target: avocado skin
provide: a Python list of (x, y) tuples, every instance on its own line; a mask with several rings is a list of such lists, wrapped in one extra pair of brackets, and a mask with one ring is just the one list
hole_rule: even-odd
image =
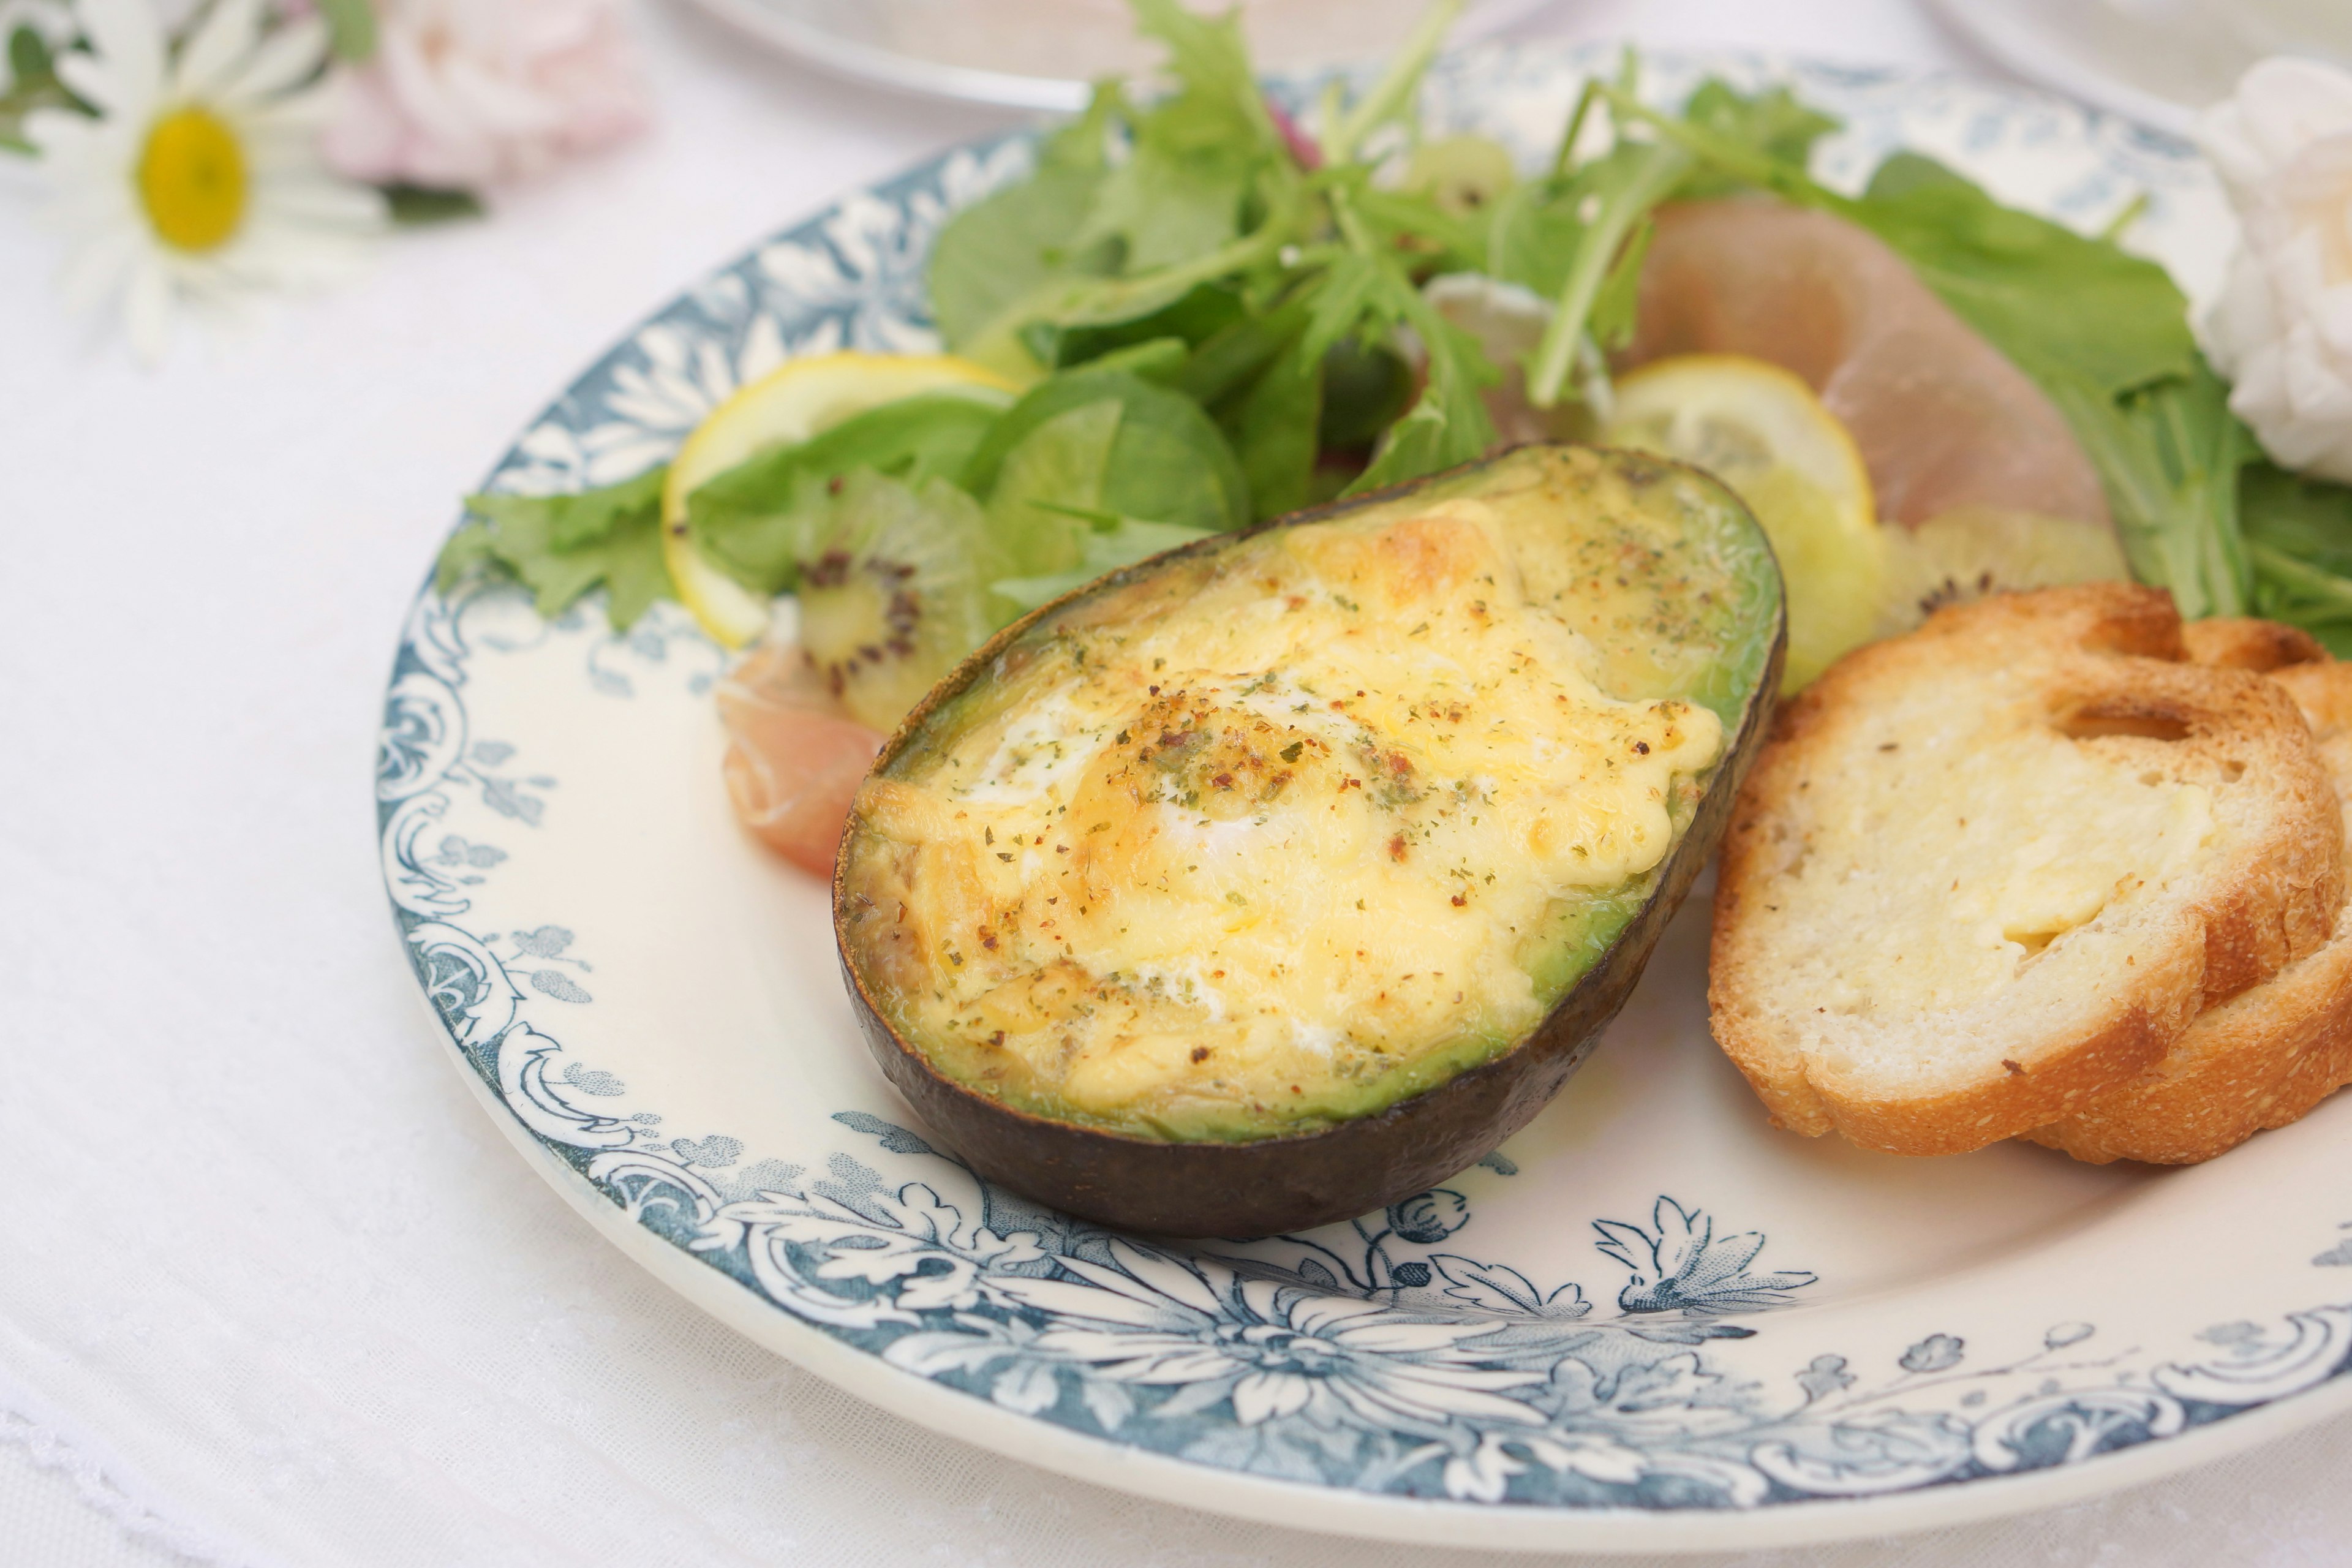
[[(1787, 651), (1784, 606), (1760, 679), (1686, 829), (1655, 873), (1655, 889), (1611, 945), (1529, 1034), (1508, 1051), (1381, 1111), (1314, 1131), (1241, 1142), (1170, 1142), (1092, 1129), (1025, 1112), (961, 1086), (895, 1033), (851, 958), (845, 884), (853, 834), (845, 834), (833, 884), (837, 951), (862, 1035), (881, 1070), (938, 1141), (980, 1174), (1052, 1208), (1111, 1227), (1150, 1235), (1243, 1240), (1312, 1228), (1384, 1208), (1472, 1165), (1526, 1125), (1555, 1097), (1631, 995), (1656, 943), (1724, 833), (1739, 784), (1766, 741)], [(959, 694), (1034, 621), (1068, 603), (1067, 597), (1034, 611), (995, 636), (919, 703), (876, 760), (885, 769), (934, 710)], [(1513, 447), (1453, 470), (1285, 516), (1246, 532), (1319, 521), (1394, 499), (1507, 458)], [(1244, 534), (1207, 539), (1118, 574), (1142, 573), (1172, 555), (1223, 547)]]

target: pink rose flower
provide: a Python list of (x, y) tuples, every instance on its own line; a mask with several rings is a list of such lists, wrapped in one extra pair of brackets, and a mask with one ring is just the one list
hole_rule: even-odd
[(535, 174), (562, 157), (607, 146), (641, 130), (648, 119), (646, 93), (631, 55), (617, 0), (376, 0), (378, 49), (364, 64), (343, 70), (342, 100), (322, 140), (325, 160), (341, 174), (358, 180), (472, 188)]

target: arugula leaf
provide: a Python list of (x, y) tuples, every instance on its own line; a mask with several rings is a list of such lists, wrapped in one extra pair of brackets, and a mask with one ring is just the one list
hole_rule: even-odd
[(2240, 508), (2247, 540), (2342, 575), (2352, 576), (2352, 488), (2291, 473), (2259, 457), (2247, 464), (2240, 479)]
[[(1636, 63), (1629, 50), (1617, 86), (1591, 83), (1569, 119), (1549, 178), (1522, 185), (1499, 205), (1489, 237), (1487, 271), (1556, 300), (1554, 314), (1527, 366), (1529, 402), (1540, 408), (1558, 405), (1580, 361), (1598, 369), (1600, 350), (1629, 341), (1640, 263), (1647, 247), (1650, 213), (1664, 200), (1717, 195), (1741, 186), (1786, 180), (1810, 185), (1802, 171), (1814, 142), (1837, 123), (1802, 105), (1782, 88), (1746, 96), (1713, 78), (1694, 89), (1678, 120), (1641, 105), (1632, 93)], [(1570, 163), (1590, 106), (1606, 103), (1616, 132), (1611, 150), (1572, 168)]]
[[(1840, 121), (1804, 104), (1784, 87), (1775, 87), (1752, 96), (1739, 94), (1718, 79), (1710, 78), (1701, 83), (1683, 106), (1683, 120), (1728, 142), (1751, 149), (1769, 160), (1800, 171), (1808, 167), (1815, 142), (1842, 127)], [(1740, 181), (1717, 170), (1704, 167), (1695, 171), (1673, 194), (1675, 200), (1703, 199), (1733, 194), (1741, 188)]]
[(2136, 577), (2169, 588), (2184, 618), (2246, 614), (2251, 602), (2251, 569), (2239, 523), (2240, 470), (2253, 450), (2227, 405), (2228, 386), (2197, 356), (2187, 377), (2163, 379), (2118, 400), (2088, 374), (2071, 366), (2043, 365), (2036, 378), (2058, 405), (2101, 476), (2119, 537)]
[(2239, 503), (2253, 578), (2257, 613), (2306, 627), (2338, 658), (2352, 658), (2352, 488), (2291, 474), (2258, 457), (2241, 474)]
[(1640, 273), (1655, 230), (1654, 223), (1645, 216), (1624, 246), (1595, 293), (1588, 318), (1588, 332), (1602, 351), (1615, 351), (1631, 343), (1637, 327)]
[(1839, 204), (1844, 215), (1885, 239), (1947, 304), (2029, 374), (2054, 366), (2085, 377), (2112, 398), (2167, 377), (2191, 378), (2196, 354), (2185, 299), (2161, 266), (2124, 251), (2111, 241), (2086, 237), (2056, 223), (2000, 205), (1978, 186), (1933, 160), (1900, 152), (1882, 163), (1859, 203)]
[(1324, 139), (1323, 151), (1329, 161), (1338, 164), (1354, 159), (1369, 134), (1391, 120), (1412, 122), (1413, 96), (1454, 20), (1457, 17), (1467, 0), (1433, 0), (1367, 93), (1340, 114), (1335, 115)]
[(436, 570), (436, 587), (446, 594), (471, 573), (492, 568), (506, 571), (532, 590), (538, 614), (551, 618), (600, 582), (607, 588), (607, 618), (615, 630), (625, 630), (658, 598), (675, 597), (661, 551), (659, 515), (666, 465), (615, 485), (582, 492), (540, 497), (489, 492), (467, 497), (465, 504), (478, 521), (460, 529), (446, 545)]
[(1287, 146), (1265, 108), (1240, 31), (1238, 12), (1213, 19), (1196, 15), (1171, 0), (1132, 0), (1140, 31), (1166, 44), (1180, 91), (1133, 118), (1131, 156), (1105, 178), (1094, 207), (1072, 243), (1080, 248), (1112, 237), (1123, 242), (1123, 271), (1139, 273), (1197, 258), (1234, 237), (1240, 230), (1244, 205), (1262, 168), (1288, 164)]
[(1415, 331), (1426, 353), (1426, 383), (1421, 397), (1390, 429), (1367, 469), (1342, 493), (1352, 494), (1400, 483), (1466, 462), (1482, 456), (1498, 438), (1480, 391), (1500, 378), (1475, 339), (1444, 318), (1392, 265), (1383, 269), (1381, 295), (1373, 307)]
[(1591, 213), (1566, 259), (1556, 289), (1555, 313), (1527, 367), (1529, 401), (1539, 409), (1556, 406), (1565, 392), (1571, 370), (1591, 335), (1593, 308), (1630, 238), (1646, 224), (1650, 212), (1688, 176), (1694, 163), (1689, 154), (1674, 143), (1622, 141), (1611, 153), (1587, 165), (1570, 184), (1572, 189), (1590, 174), (1589, 184), (1576, 198), (1576, 216)]
[[(1415, 266), (1438, 272), (1476, 268), (1486, 260), (1492, 213), (1474, 216), (1450, 213), (1429, 195), (1365, 186), (1352, 193), (1352, 205), (1376, 237), (1391, 248), (1413, 252)], [(1506, 191), (1501, 200), (1507, 201), (1511, 193)]]
[(1007, 405), (1003, 395), (972, 388), (920, 393), (853, 416), (808, 440), (756, 455), (705, 481), (687, 497), (688, 524), (698, 549), (711, 562), (753, 592), (772, 595), (793, 587), (800, 562), (811, 555), (819, 510), (811, 507), (811, 490), (835, 484), (854, 471), (866, 468), (916, 486), (930, 477), (958, 477)]

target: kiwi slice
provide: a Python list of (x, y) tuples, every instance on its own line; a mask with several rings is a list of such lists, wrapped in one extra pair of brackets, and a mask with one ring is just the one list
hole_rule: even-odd
[(1509, 151), (1490, 138), (1464, 134), (1424, 142), (1410, 155), (1402, 183), (1407, 191), (1428, 195), (1443, 211), (1458, 217), (1469, 218), (1489, 207), (1517, 184), (1517, 168)]
[(2109, 527), (2080, 520), (1967, 506), (1935, 517), (1910, 530), (1892, 523), (1884, 527), (1885, 548), (1877, 636), (1895, 636), (1916, 626), (1936, 610), (2000, 593), (2100, 580), (2129, 580), (2129, 572), (2118, 542)]
[(979, 505), (957, 487), (935, 477), (916, 487), (868, 468), (845, 475), (828, 500), (832, 518), (814, 553), (799, 567), (800, 641), (808, 658), (852, 718), (877, 730), (890, 731), (930, 687), (988, 634), (980, 560), (984, 524)]

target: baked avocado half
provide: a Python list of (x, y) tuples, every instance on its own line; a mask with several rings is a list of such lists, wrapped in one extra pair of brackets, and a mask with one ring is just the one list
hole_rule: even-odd
[(1483, 1157), (1549, 1102), (1620, 1005), (1720, 833), (1740, 775), (1761, 743), (1784, 653), (1781, 584), (1765, 536), (1733, 493), (1698, 471), (1643, 454), (1543, 444), (1182, 548), (1106, 577), (1009, 626), (934, 689), (882, 752), (850, 815), (834, 883), (836, 931), (848, 986), (873, 1053), (923, 1121), (980, 1173), (1036, 1200), (1102, 1224), (1172, 1236), (1258, 1237), (1355, 1216), (1424, 1188)]

